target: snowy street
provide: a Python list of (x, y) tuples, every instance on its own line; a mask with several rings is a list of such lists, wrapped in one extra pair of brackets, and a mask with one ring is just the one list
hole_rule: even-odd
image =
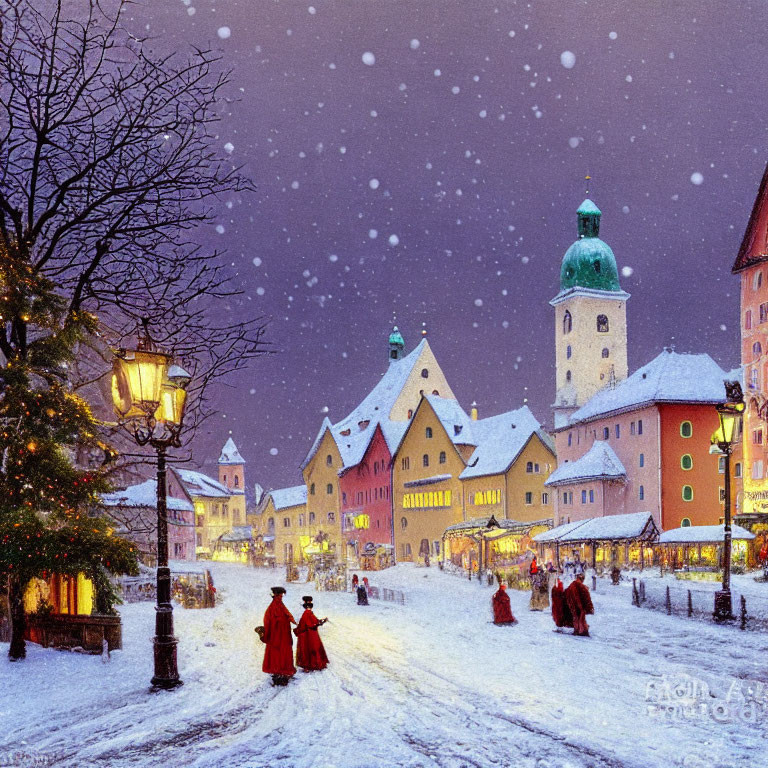
[[(283, 572), (212, 564), (221, 602), (214, 610), (175, 610), (182, 688), (149, 695), (153, 604), (123, 605), (124, 647), (105, 665), (100, 658), (28, 646), (28, 660), (14, 665), (6, 659), (7, 645), (1, 645), (0, 758), (17, 765), (100, 766), (283, 766), (287, 768), (358, 768), (380, 766), (507, 766), (571, 768), (682, 766), (689, 768), (755, 765), (755, 753), (765, 736), (764, 710), (757, 717), (733, 703), (733, 691), (752, 681), (755, 698), (765, 702), (767, 636), (632, 608), (628, 587), (598, 583), (589, 639), (554, 632), (550, 613), (530, 613), (527, 594), (510, 591), (517, 626), (496, 628), (490, 621), (491, 588), (446, 573), (407, 565), (370, 575), (372, 585), (404, 590), (408, 598), (405, 606), (372, 600), (368, 607), (357, 606), (351, 594), (320, 592), (303, 584), (287, 584), (286, 604), (298, 619), (301, 594), (315, 594), (315, 614), (331, 619), (320, 632), (332, 663), (323, 673), (298, 673), (286, 689), (274, 688), (260, 669), (264, 648), (253, 631), (269, 601), (269, 586), (282, 582)], [(655, 695), (670, 680), (678, 700), (692, 680), (710, 691), (673, 714)]]

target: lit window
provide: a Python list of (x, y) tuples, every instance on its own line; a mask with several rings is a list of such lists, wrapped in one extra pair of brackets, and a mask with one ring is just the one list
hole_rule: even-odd
[(684, 501), (689, 502), (693, 500), (693, 490), (692, 486), (688, 485), (684, 485), (682, 488), (682, 497)]
[(763, 460), (757, 460), (752, 463), (752, 479), (762, 479), (763, 475)]
[(683, 421), (680, 426), (680, 435), (684, 438), (690, 438), (692, 435), (692, 425), (690, 421)]
[(681, 458), (681, 468), (684, 470), (691, 470), (693, 465), (692, 455), (688, 454), (684, 454)]

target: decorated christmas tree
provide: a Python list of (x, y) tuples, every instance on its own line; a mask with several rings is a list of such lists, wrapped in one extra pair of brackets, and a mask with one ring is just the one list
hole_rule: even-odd
[[(7, 584), (12, 630), (9, 658), (18, 659), (25, 657), (23, 595), (32, 578), (84, 574), (96, 585), (96, 610), (109, 611), (112, 603), (107, 573), (134, 573), (137, 567), (133, 545), (114, 535), (108, 519), (99, 510), (99, 495), (109, 489), (105, 471), (114, 453), (99, 437), (100, 427), (87, 402), (74, 392), (67, 373), (81, 343), (97, 331), (97, 319), (90, 313), (69, 311), (50, 281), (37, 275), (15, 248), (0, 251), (0, 351), (3, 364), (0, 374), (0, 583)], [(74, 456), (99, 448), (104, 458), (102, 467), (78, 467)]]

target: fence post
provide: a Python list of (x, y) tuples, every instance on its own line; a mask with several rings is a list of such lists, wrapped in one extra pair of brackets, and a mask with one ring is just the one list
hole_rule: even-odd
[(671, 601), (670, 588), (667, 584), (666, 591), (666, 611), (668, 615), (671, 615), (672, 610), (671, 609)]
[(596, 591), (597, 582), (597, 578), (595, 574), (592, 574), (592, 592)]
[(740, 629), (745, 631), (746, 627), (747, 618), (746, 601), (745, 596), (741, 595), (740, 599), (741, 605), (741, 618)]
[(643, 603), (646, 601), (645, 586), (645, 582), (642, 580), (640, 580), (639, 585), (639, 592), (640, 602)]
[(633, 580), (632, 595), (632, 604), (639, 608), (640, 605), (639, 595), (637, 587), (637, 579), (633, 577), (632, 582)]
[(690, 589), (686, 592), (688, 592), (687, 596), (688, 606), (688, 615), (690, 618), (693, 614), (692, 597), (692, 593)]

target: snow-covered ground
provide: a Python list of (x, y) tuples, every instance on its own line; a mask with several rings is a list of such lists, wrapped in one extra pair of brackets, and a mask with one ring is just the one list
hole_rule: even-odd
[[(213, 564), (214, 577), (223, 601), (213, 610), (175, 610), (182, 687), (171, 692), (149, 693), (154, 606), (147, 603), (122, 606), (125, 647), (106, 664), (99, 658), (29, 646), (26, 662), (9, 664), (6, 644), (0, 646), (0, 764), (88, 767), (93, 766), (237, 766), (299, 768), (369, 768), (399, 766), (562, 768), (671, 768), (729, 768), (764, 765), (768, 694), (768, 636), (633, 608), (626, 588), (599, 583), (590, 639), (555, 632), (549, 613), (530, 613), (527, 594), (510, 592), (518, 625), (498, 628), (489, 621), (491, 588), (437, 570), (404, 565), (371, 576), (371, 584), (406, 591), (406, 606), (373, 601), (368, 607), (358, 607), (350, 593), (316, 593), (315, 612), (331, 619), (320, 631), (332, 662), (324, 672), (297, 675), (287, 688), (273, 688), (260, 668), (264, 649), (253, 630), (269, 601), (269, 586), (281, 582), (282, 572), (252, 570), (239, 565)], [(285, 603), (298, 616), (301, 595), (315, 593), (310, 585), (290, 584)]]

